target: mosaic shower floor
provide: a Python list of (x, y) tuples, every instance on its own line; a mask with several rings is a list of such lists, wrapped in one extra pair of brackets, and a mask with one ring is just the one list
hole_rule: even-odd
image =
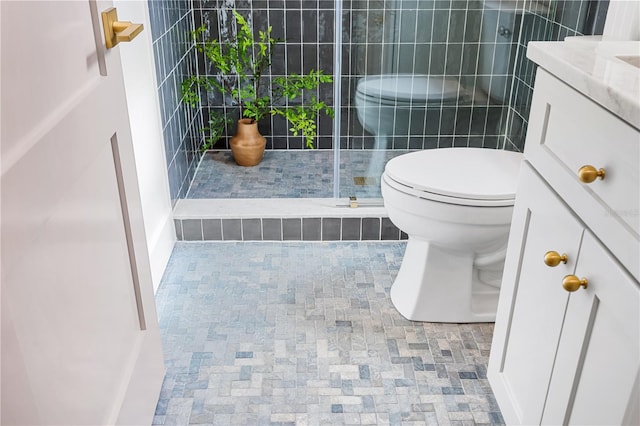
[(405, 242), (342, 242), (308, 243), (223, 242), (219, 243), (177, 243), (157, 295), (158, 311), (167, 369), (153, 424), (178, 425), (341, 425), (406, 424), (453, 425), (504, 424), (486, 377), (487, 363), (494, 324), (442, 324), (409, 322), (396, 312), (389, 299), (389, 289), (400, 265), (405, 248)]
[[(333, 150), (267, 150), (261, 163), (254, 167), (240, 167), (235, 164), (230, 151), (208, 151), (204, 154), (186, 198), (200, 199), (220, 198), (333, 198)], [(405, 150), (341, 150), (340, 159), (340, 197), (347, 197), (353, 195), (364, 198), (380, 198), (380, 176), (387, 161), (396, 156), (409, 152)]]

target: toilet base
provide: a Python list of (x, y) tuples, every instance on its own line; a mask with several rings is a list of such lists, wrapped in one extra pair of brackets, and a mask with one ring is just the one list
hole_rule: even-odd
[(410, 237), (406, 249), (400, 270), (391, 288), (390, 294), (394, 307), (406, 318), (413, 321), (457, 323), (482, 322), (494, 322), (500, 289), (483, 284), (478, 278), (478, 272), (474, 265), (474, 253), (462, 253), (449, 251), (424, 241)]

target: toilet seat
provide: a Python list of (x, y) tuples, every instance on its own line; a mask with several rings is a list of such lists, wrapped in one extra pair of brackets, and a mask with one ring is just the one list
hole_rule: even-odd
[(361, 108), (424, 108), (431, 105), (438, 107), (442, 104), (447, 105), (455, 105), (457, 98), (446, 100), (432, 99), (428, 101), (420, 100), (408, 100), (387, 98), (376, 96), (372, 96), (357, 92), (355, 98), (363, 101)]
[(471, 206), (512, 206), (514, 203), (516, 187), (522, 154), (509, 151), (479, 148), (442, 148), (419, 151), (399, 156), (388, 162), (382, 177), (389, 186), (404, 193), (420, 198), (452, 204)]
[(436, 102), (449, 101), (455, 101), (459, 97), (461, 90), (461, 86), (456, 80), (424, 75), (398, 74), (390, 75), (377, 75), (365, 77), (359, 80), (357, 87), (357, 93), (365, 98), (378, 100), (384, 104), (395, 105), (402, 103), (410, 104), (415, 102), (423, 104)]

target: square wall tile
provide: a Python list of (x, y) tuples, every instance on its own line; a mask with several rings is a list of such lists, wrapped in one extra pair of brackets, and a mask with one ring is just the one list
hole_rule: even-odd
[(202, 222), (203, 232), (203, 236), (204, 240), (222, 240), (222, 223), (221, 219), (203, 219)]
[(176, 234), (176, 238), (178, 241), (183, 240), (182, 227), (182, 221), (180, 220), (174, 220), (174, 225)]
[(302, 239), (305, 241), (317, 241), (321, 240), (321, 218), (302, 218)]
[(380, 240), (380, 218), (362, 218), (362, 240)]
[(282, 241), (282, 220), (278, 218), (262, 218), (262, 224), (263, 240), (268, 241)]
[(400, 236), (400, 231), (392, 222), (389, 218), (382, 218), (381, 225), (381, 240), (398, 240)]
[(184, 219), (182, 221), (183, 239), (186, 241), (200, 241), (203, 239), (202, 228), (202, 221), (199, 219)]
[(361, 240), (361, 218), (342, 218), (342, 240)]
[(260, 219), (242, 219), (242, 239), (245, 241), (262, 241), (262, 225)]
[(341, 238), (341, 218), (322, 218), (322, 241), (339, 241)]
[(242, 234), (241, 219), (222, 219), (222, 235), (224, 240), (227, 241), (231, 240), (238, 241), (242, 240)]
[(292, 240), (301, 241), (301, 218), (286, 218), (282, 220), (283, 240), (287, 241)]

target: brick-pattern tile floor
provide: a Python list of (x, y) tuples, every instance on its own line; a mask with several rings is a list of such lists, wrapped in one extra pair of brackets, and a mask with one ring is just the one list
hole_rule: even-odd
[[(334, 153), (330, 150), (267, 150), (261, 163), (253, 167), (243, 167), (236, 165), (230, 151), (207, 151), (204, 155), (193, 179), (187, 197), (192, 199), (229, 198), (333, 198), (333, 175)], [(396, 156), (409, 152), (405, 150), (342, 150), (340, 154), (340, 197), (347, 197), (353, 195), (364, 198), (380, 198), (380, 176), (387, 161)]]
[(494, 324), (442, 324), (411, 322), (400, 316), (390, 302), (389, 290), (401, 263), (405, 242), (333, 242), (321, 243), (209, 242), (177, 244), (157, 295), (157, 302), (167, 370), (153, 424), (277, 425), (406, 424), (452, 425), (503, 424), (503, 420), (486, 378), (486, 368)]

